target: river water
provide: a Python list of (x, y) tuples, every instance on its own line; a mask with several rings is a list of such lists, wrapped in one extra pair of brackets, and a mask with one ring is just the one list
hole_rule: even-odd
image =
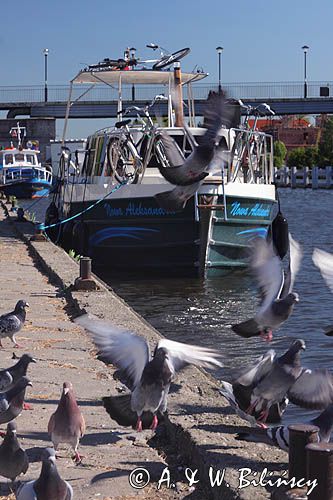
[[(202, 280), (192, 279), (156, 279), (147, 277), (143, 279), (125, 277), (115, 279), (109, 276), (103, 277), (122, 298), (167, 338), (184, 342), (197, 344), (218, 349), (222, 352), (224, 367), (212, 373), (219, 379), (227, 380), (233, 369), (242, 367), (271, 348), (281, 353), (288, 349), (292, 339), (301, 338), (306, 341), (307, 349), (302, 355), (304, 366), (327, 368), (331, 368), (333, 363), (333, 339), (323, 335), (322, 327), (333, 322), (333, 295), (326, 286), (318, 270), (312, 262), (312, 252), (316, 246), (333, 254), (333, 191), (321, 191), (280, 189), (280, 198), (283, 214), (287, 217), (291, 234), (301, 244), (303, 251), (302, 266), (296, 280), (294, 288), (300, 295), (300, 301), (289, 320), (274, 335), (273, 341), (269, 345), (260, 339), (244, 339), (238, 336), (230, 329), (230, 325), (249, 318), (256, 311), (257, 297), (255, 284), (250, 277), (230, 274), (226, 277)], [(285, 415), (285, 421), (305, 420), (315, 414), (290, 405)]]
[[(324, 326), (333, 322), (333, 297), (311, 259), (313, 250), (316, 246), (333, 254), (333, 191), (320, 190), (316, 191), (299, 189), (280, 189), (280, 197), (282, 212), (288, 218), (290, 232), (301, 245), (303, 250), (302, 266), (296, 278), (294, 289), (300, 296), (300, 303), (296, 305), (294, 312), (290, 318), (274, 335), (273, 341), (269, 344), (258, 338), (244, 339), (238, 336), (230, 329), (230, 325), (251, 317), (255, 313), (257, 302), (257, 293), (255, 284), (249, 276), (231, 274), (226, 277), (202, 280), (190, 278), (174, 279), (148, 277), (142, 278), (128, 276), (116, 277), (105, 275), (101, 276), (114, 290), (120, 296), (151, 324), (167, 338), (214, 348), (221, 350), (224, 367), (212, 373), (219, 379), (228, 380), (233, 370), (244, 366), (271, 348), (282, 354), (289, 346), (293, 338), (301, 338), (306, 341), (307, 349), (302, 355), (303, 365), (312, 368), (331, 368), (333, 359), (333, 339), (325, 336), (322, 330)], [(284, 418), (285, 422), (305, 420), (316, 413), (289, 405)], [(34, 207), (37, 213), (42, 207)]]

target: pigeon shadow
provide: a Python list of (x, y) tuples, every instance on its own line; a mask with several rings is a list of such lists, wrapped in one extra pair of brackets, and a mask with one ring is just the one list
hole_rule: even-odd
[[(59, 400), (60, 398), (56, 400), (52, 399), (45, 399), (31, 398), (27, 398), (26, 401), (27, 402), (34, 404), (39, 404), (43, 405), (45, 404), (50, 405), (48, 404), (57, 405), (59, 404)], [(96, 399), (98, 400), (79, 400), (77, 401), (79, 406), (103, 406), (103, 404), (102, 400)]]
[(110, 432), (96, 433), (91, 433), (87, 434), (80, 440), (80, 444), (84, 446), (94, 446), (106, 444), (114, 444), (123, 438), (119, 437), (119, 433), (112, 431), (114, 432), (108, 431)]
[(128, 470), (113, 470), (111, 471), (107, 471), (96, 475), (91, 479), (90, 483), (93, 484), (99, 481), (101, 481), (107, 479), (115, 478), (124, 476), (128, 475)]
[(31, 433), (20, 432), (20, 437), (22, 437), (24, 439), (38, 440), (43, 441), (47, 441), (49, 444), (50, 442), (50, 437), (48, 433), (46, 432), (29, 432)]

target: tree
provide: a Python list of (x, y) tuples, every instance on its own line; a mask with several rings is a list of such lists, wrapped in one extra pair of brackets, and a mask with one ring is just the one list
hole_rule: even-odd
[(284, 165), (287, 152), (287, 149), (285, 145), (282, 141), (275, 141), (274, 144), (274, 167), (279, 168), (280, 168)]
[(311, 167), (318, 164), (318, 147), (310, 147), (306, 148), (302, 147), (298, 147), (290, 151), (288, 155), (287, 164), (290, 167), (294, 166), (298, 168), (301, 167), (307, 167), (305, 166)]
[(321, 137), (318, 150), (319, 154), (319, 158), (318, 158), (320, 166), (328, 166), (333, 165), (333, 117), (326, 118), (326, 120), (322, 130)]

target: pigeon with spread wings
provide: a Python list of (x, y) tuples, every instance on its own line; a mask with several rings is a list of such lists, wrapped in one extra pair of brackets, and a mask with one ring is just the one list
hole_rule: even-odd
[[(163, 414), (167, 408), (167, 398), (170, 386), (177, 372), (187, 365), (191, 364), (202, 367), (216, 368), (222, 366), (218, 359), (220, 355), (217, 351), (210, 349), (163, 339), (159, 340), (152, 359), (147, 341), (142, 337), (130, 331), (122, 330), (107, 322), (84, 315), (76, 319), (77, 323), (85, 328), (91, 335), (93, 340), (104, 360), (115, 365), (124, 372), (131, 381), (132, 390), (131, 397), (127, 399), (128, 412), (136, 412), (136, 427), (137, 431), (142, 431), (142, 413), (151, 411), (152, 417), (151, 429), (155, 430), (158, 424), (157, 412)], [(122, 407), (119, 411), (127, 412), (124, 406), (124, 396), (119, 396)]]
[[(319, 269), (326, 283), (333, 293), (333, 254), (324, 251), (317, 248), (315, 248), (312, 258), (314, 263)], [(325, 334), (328, 336), (333, 336), (333, 324), (325, 327)]]
[(262, 295), (262, 301), (254, 317), (244, 322), (233, 325), (232, 330), (239, 335), (246, 338), (254, 337), (259, 335), (268, 340), (272, 340), (272, 331), (280, 327), (281, 324), (288, 319), (292, 312), (295, 304), (299, 301), (298, 294), (293, 292), (293, 288), (295, 277), (299, 269), (302, 253), (299, 245), (289, 234), (290, 252), (289, 268), (285, 276), (281, 260), (276, 254), (272, 244), (262, 238), (258, 238), (253, 241), (250, 262), (250, 266), (258, 282)]

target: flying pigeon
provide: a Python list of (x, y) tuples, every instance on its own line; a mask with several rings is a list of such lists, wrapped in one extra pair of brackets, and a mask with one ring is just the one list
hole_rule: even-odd
[(3, 347), (1, 341), (3, 338), (8, 337), (10, 338), (16, 347), (20, 347), (15, 338), (15, 334), (20, 331), (24, 324), (26, 317), (26, 307), (29, 307), (29, 304), (23, 300), (19, 300), (16, 305), (14, 311), (0, 316), (0, 347)]
[(295, 277), (299, 269), (302, 253), (299, 245), (289, 234), (290, 250), (290, 258), (288, 271), (285, 276), (280, 258), (277, 256), (271, 243), (262, 238), (256, 238), (252, 243), (252, 249), (250, 261), (250, 266), (257, 280), (263, 296), (262, 301), (256, 314), (253, 318), (238, 324), (232, 325), (232, 330), (239, 335), (243, 337), (248, 338), (259, 335), (265, 339), (270, 341), (272, 338), (272, 331), (280, 327), (281, 324), (288, 319), (292, 312), (295, 304), (300, 300), (297, 293), (292, 292)]
[(158, 205), (165, 210), (171, 212), (178, 212), (184, 209), (187, 202), (195, 193), (201, 185), (202, 181), (198, 181), (187, 186), (177, 186), (171, 190), (159, 193), (154, 196)]
[[(131, 411), (137, 414), (136, 430), (142, 431), (142, 412), (151, 412), (153, 416), (151, 429), (155, 430), (158, 424), (157, 412), (164, 413), (167, 408), (167, 398), (170, 386), (177, 372), (189, 364), (212, 368), (222, 365), (217, 359), (220, 355), (217, 351), (192, 345), (185, 344), (164, 339), (159, 340), (154, 352), (153, 359), (150, 359), (149, 347), (146, 340), (132, 332), (119, 329), (109, 323), (92, 318), (87, 315), (76, 318), (76, 322), (90, 332), (93, 340), (103, 358), (115, 365), (127, 375), (132, 381), (132, 390), (129, 402)], [(125, 403), (122, 398), (121, 403)]]
[[(260, 413), (256, 412), (253, 414), (246, 413), (251, 403), (251, 396), (252, 390), (251, 386), (247, 387), (237, 383), (232, 384), (222, 380), (222, 387), (219, 391), (221, 395), (225, 397), (225, 398), (236, 413), (244, 420), (248, 421), (252, 426), (256, 425), (265, 429), (268, 427), (265, 424), (256, 420), (260, 417)], [(280, 402), (274, 404), (270, 407), (266, 422), (270, 424), (280, 422), (283, 414), (289, 402), (288, 398), (284, 397)]]
[(14, 387), (7, 391), (0, 394), (0, 424), (7, 423), (15, 419), (22, 412), (25, 395), (26, 390), (27, 386), (32, 386), (31, 382), (27, 377), (23, 376), (17, 382)]
[(9, 479), (13, 482), (15, 481), (16, 477), (27, 472), (29, 465), (28, 456), (19, 443), (16, 435), (17, 427), (14, 421), (7, 424), (7, 431), (3, 441), (0, 447), (0, 475)]
[(16, 499), (19, 500), (73, 500), (73, 490), (70, 484), (62, 479), (59, 474), (56, 465), (55, 451), (51, 448), (47, 448), (43, 450), (42, 461), (42, 466), (40, 475), (38, 479), (25, 483), (18, 489)]
[(248, 414), (253, 415), (258, 423), (265, 423), (269, 415), (270, 408), (274, 405), (283, 402), (285, 397), (289, 396), (290, 389), (303, 372), (303, 369), (300, 362), (300, 351), (305, 349), (305, 342), (300, 339), (294, 340), (286, 353), (279, 357), (275, 356), (275, 351), (271, 350), (259, 359), (258, 362), (245, 369), (236, 380), (236, 384), (250, 388), (250, 403), (248, 407), (243, 410)]
[[(333, 255), (317, 248), (315, 248), (312, 258), (314, 263), (319, 269), (326, 283), (333, 293)], [(329, 336), (333, 336), (333, 324), (325, 328), (325, 334)]]
[(233, 120), (235, 112), (235, 106), (229, 103), (222, 91), (220, 94), (213, 93), (208, 97), (204, 112), (204, 126), (206, 131), (203, 135), (196, 138), (198, 143), (190, 155), (185, 160), (184, 156), (174, 140), (165, 133), (161, 132), (161, 139), (166, 158), (171, 166), (167, 167), (158, 165), (160, 172), (166, 180), (172, 184), (179, 186), (187, 186), (191, 184), (196, 183), (208, 175), (206, 170), (213, 159), (216, 151), (216, 144), (221, 126), (225, 125), (229, 128)]
[[(289, 433), (288, 426), (281, 425), (268, 428), (267, 430), (257, 428), (251, 429), (247, 432), (241, 432), (237, 434), (236, 439), (252, 442), (261, 442), (270, 445), (277, 446), (284, 450), (288, 451), (289, 447)], [(316, 425), (319, 429), (319, 442), (324, 442), (328, 443), (330, 440), (331, 434), (333, 430), (333, 404), (331, 404), (317, 417), (309, 421), (309, 425)]]
[(63, 385), (63, 391), (56, 411), (51, 416), (48, 425), (48, 431), (51, 437), (55, 450), (57, 450), (59, 443), (69, 443), (73, 448), (75, 453), (74, 458), (77, 463), (80, 463), (82, 459), (77, 450), (78, 448), (80, 438), (84, 435), (85, 429), (85, 422), (75, 398), (72, 384), (66, 381)]

